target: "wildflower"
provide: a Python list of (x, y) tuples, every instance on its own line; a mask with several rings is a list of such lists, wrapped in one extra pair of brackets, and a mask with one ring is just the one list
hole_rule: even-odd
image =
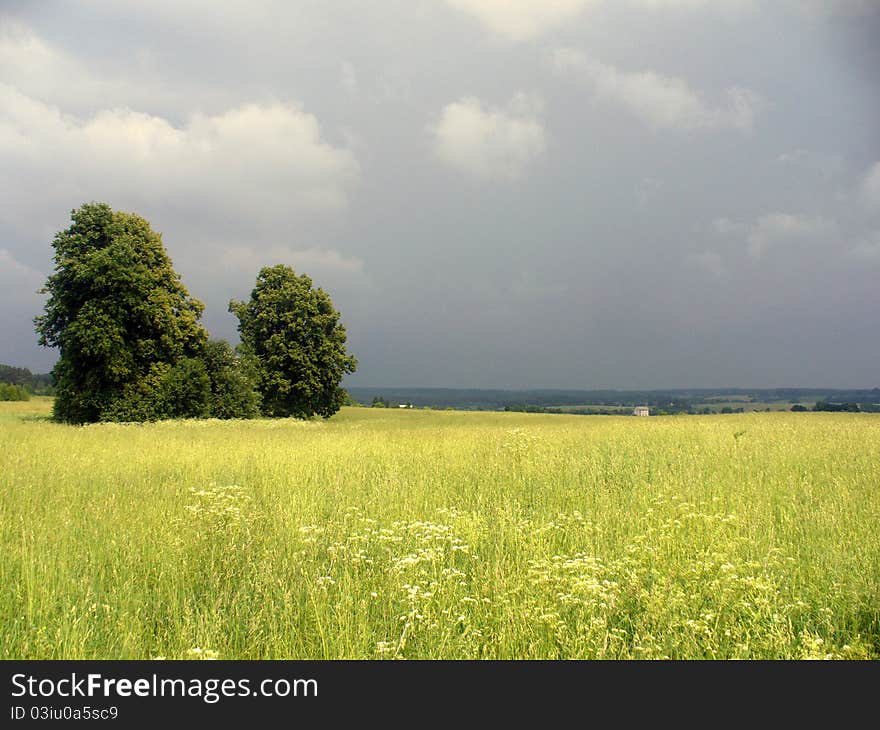
[(216, 660), (220, 657), (217, 651), (209, 649), (203, 649), (199, 647), (195, 647), (188, 650), (187, 654), (191, 659), (210, 660)]

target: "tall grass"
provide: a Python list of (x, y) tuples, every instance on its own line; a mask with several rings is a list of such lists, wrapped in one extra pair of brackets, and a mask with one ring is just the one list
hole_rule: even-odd
[(232, 422), (206, 421), (67, 427), (34, 416), (48, 406), (39, 398), (28, 404), (0, 404), (0, 657), (8, 658), (605, 658), (880, 658), (880, 415), (776, 413), (701, 417), (631, 418), (346, 409), (328, 422), (266, 421)]

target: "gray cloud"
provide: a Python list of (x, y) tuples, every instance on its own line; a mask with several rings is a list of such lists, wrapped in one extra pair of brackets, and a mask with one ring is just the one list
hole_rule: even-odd
[(880, 211), (880, 162), (877, 162), (868, 172), (862, 181), (861, 190), (863, 201), (872, 211)]
[(51, 268), (51, 237), (66, 226), (70, 209), (92, 199), (145, 215), (160, 232), (190, 291), (207, 303), (205, 322), (215, 335), (236, 339), (227, 300), (247, 296), (260, 265), (288, 262), (328, 289), (343, 315), (360, 368), (351, 383), (507, 387), (654, 387), (720, 385), (878, 386), (880, 288), (876, 286), (880, 216), (880, 155), (876, 3), (674, 0), (561, 0), (543, 3), (484, 0), (261, 2), (49, 0), (4, 5), (0, 12), (0, 280), (3, 316), (0, 361), (47, 370), (55, 355), (36, 346), (31, 321), (43, 302), (35, 292)]
[(34, 356), (34, 339), (32, 319), (43, 306), (44, 296), (37, 294), (45, 282), (45, 275), (17, 260), (10, 251), (0, 248), (0, 330), (3, 334), (4, 363), (21, 362), (31, 362)]
[(870, 233), (857, 243), (849, 253), (855, 259), (864, 263), (880, 266), (880, 230)]

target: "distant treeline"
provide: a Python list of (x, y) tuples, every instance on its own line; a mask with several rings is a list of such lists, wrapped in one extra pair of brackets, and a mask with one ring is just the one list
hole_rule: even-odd
[(51, 374), (34, 374), (29, 369), (2, 364), (0, 364), (0, 400), (27, 400), (31, 394), (42, 395), (52, 395), (54, 391), (53, 380)]
[[(880, 411), (880, 388), (865, 390), (848, 390), (793, 388), (761, 389), (684, 389), (640, 391), (594, 390), (484, 390), (478, 389), (349, 387), (348, 391), (354, 403), (412, 404), (416, 408), (483, 410), (553, 413), (572, 412), (567, 409), (573, 406), (591, 405), (590, 415), (619, 413), (612, 408), (632, 408), (639, 405), (648, 406), (653, 414), (702, 413), (734, 413), (755, 409), (749, 407), (751, 403), (826, 404), (814, 410), (853, 410), (835, 406), (854, 403), (859, 411)], [(720, 406), (725, 400), (739, 403)]]
[(838, 412), (880, 412), (880, 403), (868, 403), (846, 402), (837, 403), (822, 401), (817, 401), (813, 409), (815, 411)]

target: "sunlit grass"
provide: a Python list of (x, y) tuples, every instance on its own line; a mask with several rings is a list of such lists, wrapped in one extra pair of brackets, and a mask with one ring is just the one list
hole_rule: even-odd
[(203, 421), (73, 427), (46, 422), (47, 400), (0, 404), (0, 657), (5, 658), (496, 658), (880, 658), (880, 416), (815, 413), (649, 418), (346, 409), (328, 422), (266, 421), (234, 422)]
[(17, 421), (22, 419), (31, 420), (46, 420), (50, 418), (52, 413), (53, 398), (45, 396), (31, 396), (30, 401), (0, 401), (0, 421)]

